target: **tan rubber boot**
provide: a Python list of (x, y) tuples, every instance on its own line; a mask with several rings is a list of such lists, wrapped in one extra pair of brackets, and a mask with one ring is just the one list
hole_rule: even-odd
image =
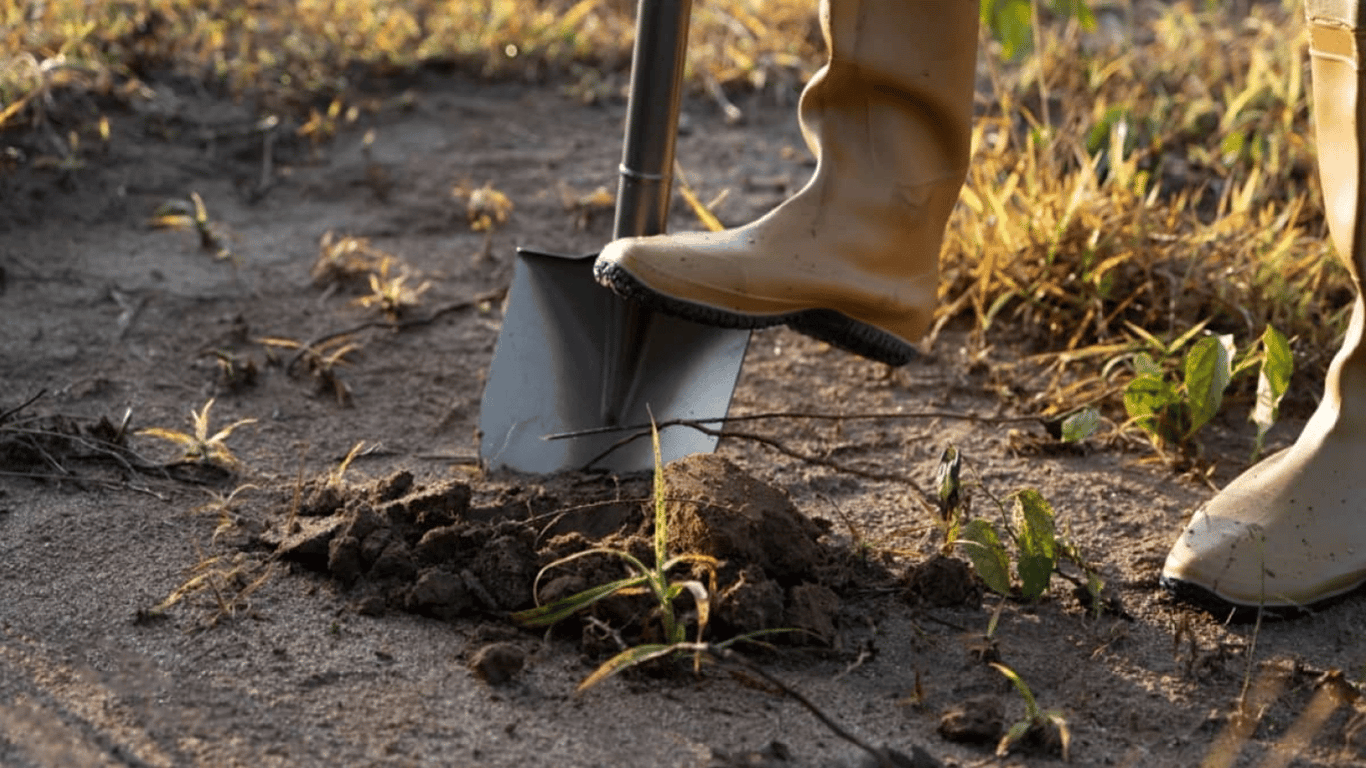
[(979, 6), (967, 0), (822, 0), (820, 17), (831, 58), (804, 89), (799, 111), (805, 139), (818, 160), (814, 176), (801, 191), (762, 218), (744, 227), (713, 233), (691, 233), (619, 240), (605, 247), (594, 268), (600, 282), (652, 308), (702, 323), (737, 328), (755, 328), (781, 324), (870, 358), (898, 366), (915, 356), (914, 346), (931, 321), (937, 298), (937, 268), (943, 230), (965, 177), (969, 155)]
[(1359, 0), (1307, 0), (1306, 7), (1310, 27), (1314, 112), (1320, 176), (1333, 243), (1351, 272), (1358, 293), (1343, 346), (1329, 368), (1323, 400), (1295, 444), (1248, 470), (1197, 511), (1166, 560), (1161, 581), (1178, 595), (1200, 602), (1249, 607), (1301, 608), (1348, 592), (1366, 582), (1366, 350), (1363, 346), (1366, 307), (1361, 294), (1361, 276), (1366, 269), (1366, 213), (1363, 209), (1363, 165), (1366, 161), (1366, 104), (1363, 88)]

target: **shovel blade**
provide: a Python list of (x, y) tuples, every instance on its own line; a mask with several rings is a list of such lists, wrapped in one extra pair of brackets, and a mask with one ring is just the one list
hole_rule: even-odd
[[(544, 439), (548, 435), (610, 427), (632, 426), (679, 419), (718, 420), (726, 415), (747, 347), (750, 333), (704, 326), (638, 308), (598, 284), (592, 276), (593, 256), (571, 257), (519, 251), (500, 333), (486, 381), (480, 414), (481, 458), (491, 467), (537, 474), (592, 468), (624, 473), (651, 469), (654, 463), (650, 440), (634, 431), (615, 431), (554, 440)], [(684, 425), (660, 431), (663, 460), (714, 450), (718, 439)], [(620, 444), (634, 433), (637, 439)]]

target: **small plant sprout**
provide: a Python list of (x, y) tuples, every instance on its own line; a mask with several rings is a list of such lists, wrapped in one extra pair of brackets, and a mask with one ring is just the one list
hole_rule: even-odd
[(244, 484), (234, 488), (231, 492), (226, 494), (216, 490), (208, 490), (210, 500), (190, 511), (194, 513), (214, 513), (217, 517), (217, 524), (210, 539), (210, 543), (216, 543), (219, 537), (236, 527), (237, 521), (234, 515), (234, 510), (238, 502), (238, 495), (249, 490), (260, 490), (255, 484)]
[(207, 592), (213, 596), (217, 611), (205, 620), (204, 627), (212, 627), (225, 618), (232, 618), (250, 607), (250, 596), (267, 583), (275, 571), (275, 562), (259, 563), (240, 552), (231, 557), (220, 555), (203, 558), (191, 568), (186, 580), (159, 603), (145, 612), (149, 617), (163, 616), (171, 607), (193, 595)]
[(561, 182), (559, 192), (564, 209), (573, 216), (575, 229), (580, 231), (588, 229), (598, 216), (611, 216), (615, 205), (615, 195), (604, 186), (599, 186), (590, 192), (580, 192)]
[(378, 272), (385, 259), (393, 259), (391, 255), (373, 246), (367, 238), (348, 236), (339, 236), (329, 230), (320, 238), (318, 255), (311, 269), (311, 275), (314, 285), (321, 287), (353, 283), (364, 284), (372, 273)]
[[(1029, 601), (1039, 600), (1049, 588), (1053, 574), (1057, 573), (1085, 592), (1078, 599), (1097, 612), (1106, 606), (1101, 599), (1104, 583), (1095, 568), (1084, 559), (1076, 545), (1058, 532), (1055, 512), (1047, 500), (1036, 489), (1024, 489), (1008, 497), (1011, 503), (1009, 512), (1004, 502), (987, 491), (987, 495), (1001, 513), (1001, 529), (987, 519), (975, 518), (963, 523), (949, 545), (962, 547), (977, 573), (990, 590), (1007, 597), (1016, 594), (1012, 574), (1012, 547), (1014, 555), (1014, 576), (1019, 582), (1018, 596)], [(954, 457), (941, 460), (939, 470), (941, 497), (945, 497), (946, 477), (956, 477), (956, 465), (963, 459), (956, 452)], [(1081, 577), (1070, 575), (1058, 567), (1064, 560), (1083, 572)]]
[[(1021, 584), (1021, 596), (1029, 601), (1037, 600), (1046, 591), (1058, 559), (1058, 552), (1052, 507), (1035, 489), (1026, 489), (1013, 495), (1013, 521), (1005, 520), (1004, 530), (1016, 547), (1016, 572)], [(964, 547), (978, 573), (989, 588), (1003, 595), (1011, 595), (1010, 556), (995, 526), (987, 520), (978, 518), (970, 521), (964, 526), (959, 544)]]
[[(647, 594), (653, 597), (662, 628), (663, 643), (643, 644), (626, 649), (602, 664), (577, 687), (581, 692), (617, 673), (650, 660), (690, 650), (694, 653), (694, 668), (700, 667), (705, 632), (710, 612), (710, 595), (716, 591), (715, 570), (719, 563), (714, 557), (701, 554), (682, 554), (669, 556), (666, 504), (666, 485), (657, 430), (652, 427), (655, 465), (653, 495), (654, 519), (654, 565), (647, 566), (628, 552), (609, 548), (593, 548), (572, 554), (546, 565), (536, 577), (536, 587), (547, 571), (591, 555), (605, 554), (622, 559), (632, 572), (630, 576), (590, 588), (548, 604), (513, 614), (513, 620), (528, 627), (550, 626), (613, 595)], [(687, 643), (685, 623), (676, 611), (675, 603), (685, 592), (691, 595), (697, 611), (697, 643)], [(694, 579), (671, 580), (669, 572), (679, 565), (701, 566), (709, 576), (710, 586)]]
[(355, 303), (366, 308), (377, 307), (391, 320), (398, 320), (408, 308), (420, 305), (422, 296), (430, 287), (430, 281), (424, 281), (414, 289), (406, 284), (411, 275), (406, 266), (401, 266), (395, 276), (390, 274), (395, 260), (391, 258), (382, 259), (378, 273), (369, 274), (370, 294), (356, 299)]
[(296, 135), (308, 138), (315, 150), (335, 136), (342, 122), (353, 123), (359, 116), (359, 109), (353, 106), (343, 112), (344, 105), (340, 98), (334, 98), (328, 105), (325, 111), (320, 112), (316, 107), (310, 109), (310, 115), (307, 121), (296, 130)]
[[(361, 454), (365, 446), (365, 442), (363, 440), (356, 443), (337, 466), (327, 472), (325, 483), (329, 487), (339, 488), (344, 485), (344, 477), (354, 459)], [(371, 450), (376, 447), (372, 445)]]
[[(290, 362), (302, 361), (308, 373), (313, 377), (317, 391), (330, 393), (340, 406), (348, 406), (352, 404), (351, 388), (338, 376), (337, 367), (348, 364), (347, 356), (359, 350), (361, 346), (349, 333), (308, 346), (297, 340), (280, 337), (263, 337), (254, 340), (270, 348), (275, 348), (296, 350), (296, 358)], [(288, 372), (293, 376), (297, 369), (291, 363)]]
[(1102, 422), (1102, 417), (1099, 411), (1092, 407), (1086, 407), (1064, 418), (1060, 426), (1060, 439), (1066, 443), (1078, 443), (1094, 435), (1099, 429)]
[(1055, 710), (1041, 711), (1030, 688), (1014, 670), (998, 662), (989, 664), (1012, 682), (1025, 704), (1025, 716), (1008, 729), (999, 742), (996, 751), (997, 756), (1004, 757), (1017, 745), (1029, 741), (1049, 750), (1058, 752), (1066, 763), (1070, 758), (1070, 730), (1067, 722), (1061, 712)]
[[(1180, 382), (1172, 381), (1159, 362), (1145, 352), (1133, 358), (1135, 375), (1124, 392), (1124, 404), (1132, 422), (1145, 431), (1158, 451), (1176, 447), (1185, 456), (1195, 450), (1193, 438), (1218, 412), (1231, 381), (1243, 372), (1258, 368), (1257, 400), (1250, 418), (1258, 426), (1255, 454), (1260, 454), (1265, 434), (1275, 422), (1279, 403), (1286, 391), (1293, 368), (1293, 361), (1286, 338), (1273, 327), (1267, 326), (1255, 348), (1247, 351), (1235, 366), (1238, 353), (1231, 335), (1201, 337), (1192, 344), (1182, 360)], [(1200, 323), (1168, 346), (1148, 334), (1141, 334), (1166, 356), (1174, 356), (1203, 329), (1206, 323)]]
[(226, 445), (225, 441), (236, 428), (256, 422), (254, 418), (241, 419), (209, 436), (209, 415), (215, 400), (210, 398), (199, 411), (191, 411), (192, 434), (158, 427), (151, 427), (139, 430), (138, 434), (173, 442), (183, 450), (178, 461), (212, 465), (234, 473), (242, 468), (242, 464)]
[(945, 550), (950, 549), (959, 537), (963, 520), (966, 515), (967, 499), (961, 492), (962, 488), (960, 476), (962, 460), (961, 453), (951, 444), (943, 452), (936, 471), (937, 500), (940, 515), (937, 522), (945, 537)]
[(506, 194), (493, 188), (490, 183), (485, 183), (482, 187), (471, 189), (465, 184), (458, 185), (452, 189), (452, 196), (465, 202), (467, 220), (472, 230), (478, 232), (490, 232), (507, 222), (514, 206)]
[(197, 192), (191, 192), (189, 200), (171, 200), (164, 203), (155, 210), (149, 224), (155, 229), (195, 230), (199, 237), (200, 247), (207, 251), (215, 251), (214, 259), (231, 261), (236, 258), (226, 246), (217, 226), (210, 221), (204, 201)]
[(213, 349), (205, 352), (206, 356), (212, 356), (216, 365), (219, 383), (229, 392), (237, 392), (253, 386), (257, 383), (258, 371), (255, 363), (251, 358), (238, 355), (230, 350), (220, 349)]

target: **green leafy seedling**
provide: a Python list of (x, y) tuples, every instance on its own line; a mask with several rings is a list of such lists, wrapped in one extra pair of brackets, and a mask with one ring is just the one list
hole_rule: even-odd
[[(1233, 379), (1245, 371), (1258, 368), (1257, 401), (1249, 418), (1257, 425), (1257, 440), (1253, 457), (1260, 454), (1265, 435), (1277, 418), (1279, 404), (1288, 388), (1293, 362), (1287, 340), (1274, 327), (1268, 326), (1259, 340), (1257, 351), (1249, 350), (1238, 364), (1234, 365), (1237, 350), (1231, 335), (1205, 336), (1192, 343), (1182, 361), (1180, 383), (1170, 380), (1160, 364), (1146, 353), (1134, 357), (1135, 376), (1124, 393), (1124, 403), (1131, 420), (1148, 434), (1158, 448), (1176, 447), (1186, 453), (1191, 449), (1194, 436), (1220, 411), (1224, 395)], [(1179, 350), (1192, 335), (1188, 332), (1166, 349), (1171, 352)], [(1203, 329), (1203, 323), (1193, 328), (1191, 332)]]
[(366, 308), (375, 307), (379, 309), (391, 320), (399, 320), (408, 309), (421, 305), (422, 295), (431, 287), (431, 281), (424, 281), (415, 287), (410, 286), (407, 281), (412, 275), (405, 265), (401, 265), (397, 274), (391, 274), (391, 267), (395, 263), (393, 259), (386, 258), (381, 261), (378, 272), (373, 272), (368, 276), (370, 293), (355, 299), (354, 303)]
[(1024, 718), (1013, 724), (1005, 733), (998, 744), (996, 752), (997, 756), (1006, 756), (1014, 747), (1032, 734), (1046, 746), (1056, 746), (1065, 762), (1070, 758), (1070, 728), (1062, 713), (1055, 710), (1042, 711), (1028, 685), (1015, 671), (1003, 664), (992, 661), (991, 666), (1010, 680), (1023, 700), (1026, 710)]
[(1074, 413), (1065, 418), (1061, 425), (1061, 441), (1068, 443), (1078, 443), (1094, 435), (1099, 429), (1102, 421), (1102, 417), (1099, 411), (1092, 407), (1088, 407)]
[(214, 259), (231, 261), (236, 265), (235, 256), (225, 244), (225, 240), (218, 227), (210, 220), (205, 203), (197, 192), (191, 192), (189, 200), (171, 200), (164, 203), (155, 210), (149, 223), (154, 228), (162, 229), (193, 230), (198, 234), (201, 249), (208, 251), (214, 251)]
[[(1016, 547), (1016, 575), (1020, 580), (1022, 597), (1030, 601), (1037, 600), (1047, 589), (1059, 557), (1053, 509), (1037, 490), (1026, 489), (1014, 494), (1013, 521), (1005, 527), (1007, 535)], [(967, 523), (957, 543), (965, 549), (977, 572), (989, 588), (1002, 595), (1013, 594), (1010, 570), (1010, 553), (995, 526), (988, 521), (978, 518)]]

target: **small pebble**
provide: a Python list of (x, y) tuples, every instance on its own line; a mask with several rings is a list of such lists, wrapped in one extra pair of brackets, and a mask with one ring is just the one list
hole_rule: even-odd
[(477, 677), (490, 685), (497, 686), (510, 682), (522, 671), (525, 661), (525, 652), (515, 644), (507, 642), (496, 642), (484, 646), (475, 653), (468, 663), (468, 667)]

